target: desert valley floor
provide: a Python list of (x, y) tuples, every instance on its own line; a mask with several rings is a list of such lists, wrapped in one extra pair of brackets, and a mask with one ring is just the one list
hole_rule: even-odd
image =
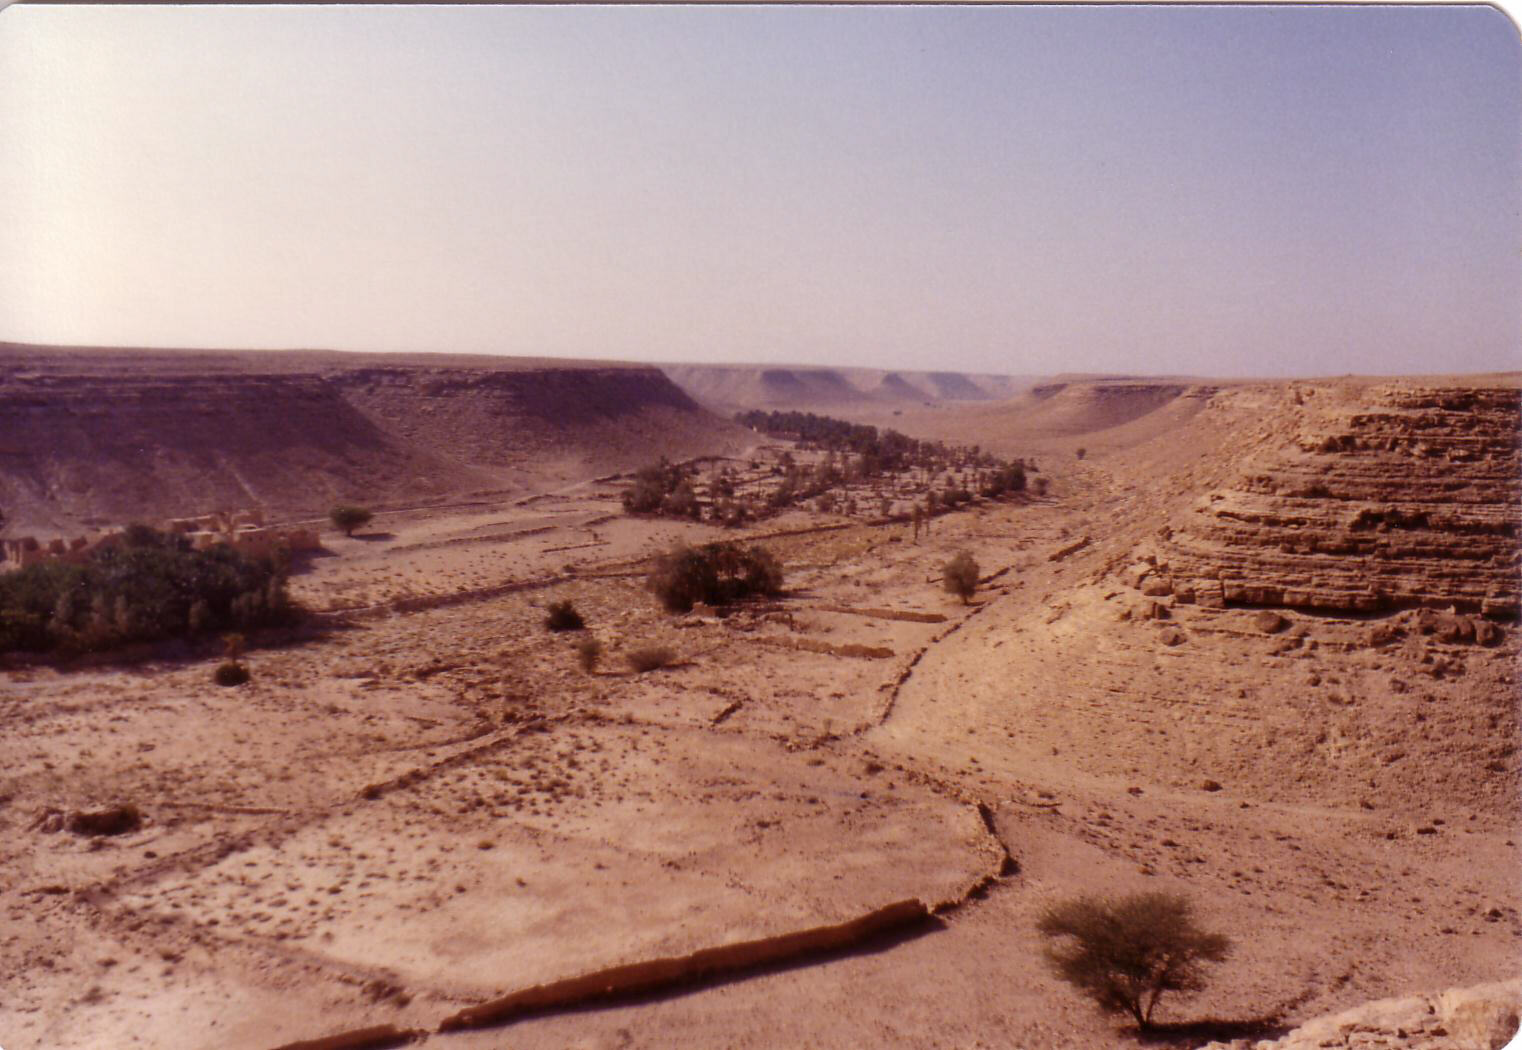
[[(1366, 1002), (1516, 978), (1522, 941), (1516, 685), (1517, 381), (1504, 377), (1172, 386), (1070, 385), (1018, 417), (986, 405), (901, 408), (872, 421), (1035, 459), (1048, 489), (936, 516), (928, 528), (799, 509), (741, 529), (622, 514), (622, 480), (567, 468), (506, 493), (383, 512), (351, 538), (330, 530), (290, 582), (310, 621), (301, 631), (252, 640), (247, 686), (214, 686), (212, 649), (69, 664), (15, 663), (0, 674), (0, 1046), (258, 1050), (388, 1025), (434, 1048), (798, 1047), (1101, 1048), (1137, 1043), (1045, 969), (1035, 918), (1051, 901), (1079, 894), (1177, 888), (1237, 947), (1203, 995), (1167, 1005), (1157, 1046), (1278, 1037), (1306, 1020)], [(673, 616), (644, 589), (649, 559), (675, 542), (761, 542), (783, 561), (787, 591), (779, 600)], [(480, 1028), (442, 1023), (498, 996), (571, 978), (750, 941), (756, 962), (604, 999), (589, 987)], [(907, 900), (909, 920), (793, 955), (766, 956), (778, 937), (854, 921)], [(59, 832), (46, 815), (126, 801), (142, 810), (142, 827), (114, 837)], [(593, 674), (578, 667), (570, 636), (543, 629), (546, 605), (570, 599), (606, 650)], [(982, 581), (968, 605), (941, 589), (941, 564), (961, 549), (976, 556)], [(675, 650), (676, 664), (636, 675), (619, 654), (655, 643)], [(726, 423), (719, 452), (744, 459), (760, 439)]]

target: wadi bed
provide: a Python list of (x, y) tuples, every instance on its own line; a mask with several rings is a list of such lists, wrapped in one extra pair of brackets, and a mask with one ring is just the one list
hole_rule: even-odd
[[(7, 1046), (255, 1049), (383, 1022), (428, 1031), (426, 1047), (702, 1046), (1112, 1047), (1129, 1039), (1044, 969), (1034, 920), (1048, 902), (1080, 893), (1178, 888), (1238, 947), (1207, 993), (1166, 1013), (1265, 1033), (1363, 1001), (1514, 977), (1518, 964), (1516, 622), (1499, 615), (1488, 643), (1424, 629), (1415, 606), (1366, 611), (1274, 606), (1283, 623), (1266, 630), (1259, 606), (1203, 603), (1148, 589), (1137, 559), (1195, 566), (1215, 492), (1238, 483), (1255, 448), (1282, 449), (1344, 414), (1308, 410), (1285, 384), (1201, 392), (1189, 385), (1130, 401), (1108, 429), (1093, 413), (1106, 396), (1072, 395), (1093, 452), (1079, 460), (1049, 408), (1028, 433), (1051, 489), (934, 518), (929, 532), (802, 511), (738, 531), (620, 515), (616, 483), (557, 484), (548, 496), (383, 514), (353, 539), (334, 534), (293, 580), (293, 593), (317, 614), (308, 632), (254, 647), (251, 684), (225, 690), (210, 683), (214, 651), (167, 653), (136, 663), (10, 669), (0, 680), (0, 908), (0, 1040)], [(932, 922), (861, 947), (590, 1009), (554, 1010), (502, 1029), (438, 1034), (441, 1018), (500, 993), (590, 971), (841, 922), (905, 897), (939, 908)], [(643, 589), (644, 560), (668, 544), (737, 536), (766, 543), (786, 564), (788, 593), (776, 602), (673, 617)], [(44, 828), (46, 813), (131, 801), (146, 821), (128, 834), (92, 838)], [(544, 605), (570, 599), (606, 649), (596, 674), (579, 669), (568, 635), (543, 630)], [(961, 548), (976, 554), (985, 582), (967, 606), (941, 590), (939, 566)], [(1021, 431), (977, 408), (957, 433), (1020, 448)], [(635, 676), (621, 654), (648, 643), (672, 647), (675, 665)], [(1316, 395), (1341, 402), (1373, 395), (1334, 383)], [(1293, 548), (1253, 564), (1298, 566)], [(1515, 532), (1492, 555), (1515, 560)]]

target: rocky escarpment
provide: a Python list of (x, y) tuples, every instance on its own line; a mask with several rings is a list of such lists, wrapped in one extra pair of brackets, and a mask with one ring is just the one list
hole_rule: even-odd
[(374, 505), (412, 505), (486, 491), (507, 491), (629, 468), (663, 455), (679, 458), (734, 449), (747, 439), (739, 428), (701, 408), (655, 368), (504, 362), (503, 367), (376, 363), (373, 355), (347, 362), (339, 355), (198, 353), (145, 361), (135, 370), (130, 354), (32, 349), (0, 353), (0, 504), (8, 534), (48, 536), (100, 525), (249, 507), (277, 517), (320, 514), (338, 500), (358, 500)]
[(11, 533), (46, 532), (74, 527), (250, 506), (276, 511), (367, 493), (373, 498), (427, 497), (484, 480), (463, 468), (395, 439), (340, 396), (339, 391), (317, 375), (37, 375), (15, 374), (0, 379), (0, 501)]
[(1210, 607), (1273, 606), (1347, 613), (1379, 613), (1423, 607), (1496, 618), (1515, 618), (1518, 613), (1519, 532), (1522, 528), (1522, 486), (1518, 473), (1518, 430), (1522, 393), (1515, 389), (1450, 389), (1391, 386), (1362, 390), (1326, 386), (1291, 388), (1278, 418), (1260, 432), (1263, 450), (1233, 484), (1212, 491), (1164, 530), (1156, 574), (1160, 591)]
[(447, 451), (449, 457), (478, 467), (520, 466), (540, 459), (579, 455), (597, 458), (599, 467), (615, 469), (642, 464), (663, 454), (676, 458), (719, 449), (714, 444), (733, 427), (713, 418), (657, 369), (572, 367), (501, 371), (456, 368), (368, 367), (330, 370), (325, 376), (345, 401), (408, 443)]
[(1201, 1050), (1333, 1050), (1339, 1048), (1366, 1050), (1501, 1050), (1517, 1036), (1522, 1019), (1522, 979), (1475, 987), (1449, 990), (1441, 993), (1375, 1001), (1335, 1015), (1315, 1019), (1276, 1040), (1240, 1040), (1210, 1043)]

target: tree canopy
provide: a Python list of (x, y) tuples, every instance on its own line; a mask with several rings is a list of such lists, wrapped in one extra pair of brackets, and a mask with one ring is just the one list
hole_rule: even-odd
[(1205, 931), (1195, 923), (1192, 903), (1177, 893), (1145, 892), (1110, 900), (1084, 897), (1052, 905), (1040, 917), (1037, 929), (1049, 939), (1045, 957), (1056, 974), (1093, 1000), (1103, 1011), (1130, 1015), (1142, 1031), (1151, 1028), (1157, 1003), (1167, 992), (1185, 996), (1205, 987), (1205, 964), (1222, 962), (1230, 955), (1232, 944), (1226, 936)]

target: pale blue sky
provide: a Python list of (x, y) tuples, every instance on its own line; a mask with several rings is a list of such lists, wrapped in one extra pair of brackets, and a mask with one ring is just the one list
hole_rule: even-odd
[(448, 351), (699, 361), (776, 361), (1013, 372), (1114, 371), (1245, 375), (1522, 368), (1522, 67), (1516, 29), (1494, 8), (840, 7), (309, 8), (10, 7), (0, 26), (0, 338), (63, 343)]

